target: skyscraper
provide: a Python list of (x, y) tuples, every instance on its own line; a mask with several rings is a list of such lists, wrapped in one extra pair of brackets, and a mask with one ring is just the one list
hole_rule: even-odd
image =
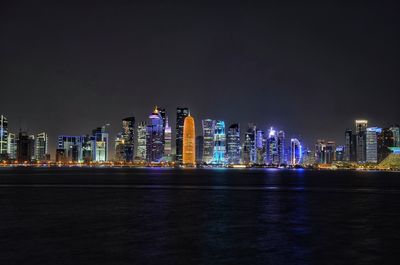
[(271, 127), (268, 132), (268, 136), (266, 144), (267, 144), (266, 164), (272, 165), (276, 165), (275, 166), (280, 164), (280, 152), (279, 154), (280, 149), (278, 147), (278, 136), (275, 130)]
[(58, 138), (58, 143), (57, 147), (58, 159), (56, 155), (57, 161), (58, 162), (65, 162), (63, 163), (72, 162), (76, 163), (82, 161), (82, 137), (80, 136), (74, 136), (60, 135)]
[(122, 134), (123, 133), (118, 133), (115, 139), (115, 161), (120, 162), (125, 162), (125, 152), (124, 148), (125, 148), (124, 144), (124, 140)]
[(203, 142), (203, 162), (207, 163), (207, 164), (211, 163), (213, 158), (214, 142), (215, 121), (216, 120), (206, 119), (202, 121)]
[(34, 147), (34, 139), (33, 139), (24, 132), (20, 132), (19, 135), (17, 143), (17, 159), (19, 163), (30, 162), (32, 161), (32, 157), (34, 157), (34, 151), (33, 153)]
[(196, 151), (196, 163), (201, 164), (203, 161), (203, 137), (202, 135), (198, 135), (197, 137), (196, 135), (196, 145), (195, 143)]
[(291, 152), (290, 150), (291, 157), (290, 162), (293, 167), (302, 163), (301, 159), (302, 157), (302, 148), (300, 142), (297, 138), (292, 138), (291, 141)]
[(344, 153), (345, 147), (343, 146), (337, 146), (335, 152), (335, 161), (342, 162), (340, 161), (344, 161)]
[(266, 147), (266, 140), (264, 135), (264, 131), (260, 129), (257, 129), (256, 132), (255, 143), (256, 157), (255, 162), (258, 164), (263, 164), (265, 163)]
[(319, 164), (332, 164), (332, 163), (335, 159), (336, 143), (333, 141), (318, 140), (315, 146), (315, 151), (316, 163)]
[(14, 133), (10, 133), (9, 131), (8, 136), (8, 143), (7, 148), (8, 158), (12, 160), (18, 159), (17, 158), (17, 142), (16, 135)]
[(378, 135), (382, 132), (382, 128), (372, 127), (371, 127), (366, 129), (366, 162), (371, 163), (377, 163), (378, 161)]
[(133, 117), (129, 117), (122, 120), (122, 128), (121, 137), (123, 140), (123, 155), (122, 160), (125, 162), (133, 162), (134, 157), (134, 153), (135, 127), (135, 118)]
[(185, 118), (184, 122), (183, 141), (183, 164), (187, 166), (194, 166), (196, 162), (195, 153), (196, 149), (195, 148), (195, 124), (194, 119), (190, 114)]
[(0, 115), (0, 159), (6, 159), (7, 157), (8, 138), (8, 122), (7, 118), (3, 115)]
[(225, 122), (220, 120), (215, 121), (214, 136), (214, 144), (213, 155), (212, 164), (218, 165), (222, 165), (225, 164), (226, 144), (225, 126)]
[(35, 159), (40, 162), (46, 161), (46, 159), (48, 152), (48, 135), (44, 132), (37, 134), (37, 136), (35, 142)]
[(356, 152), (356, 136), (357, 135), (353, 134), (352, 130), (348, 129), (345, 132), (345, 137), (344, 156), (344, 161), (349, 162), (355, 162), (357, 161)]
[(227, 156), (227, 163), (230, 164), (239, 164), (240, 162), (240, 128), (239, 124), (236, 123), (231, 125), (230, 126), (227, 133), (227, 152), (226, 150)]
[(142, 122), (138, 124), (137, 128), (137, 132), (138, 138), (137, 157), (141, 160), (146, 160), (147, 157), (146, 152), (147, 146), (146, 142), (147, 126), (146, 122)]
[(378, 153), (378, 162), (380, 162), (384, 160), (391, 152), (390, 148), (394, 146), (395, 142), (393, 131), (388, 128), (384, 128), (381, 132), (377, 137)]
[(243, 163), (248, 164), (253, 164), (257, 162), (256, 138), (256, 127), (255, 125), (250, 123), (249, 125), (248, 123), (248, 128), (244, 136), (243, 151)]
[(400, 129), (399, 125), (395, 125), (391, 127), (390, 128), (391, 132), (392, 130), (394, 140), (393, 147), (400, 147)]
[(285, 134), (282, 130), (278, 132), (278, 141), (277, 145), (278, 147), (279, 161), (279, 165), (287, 164), (286, 158), (285, 147)]
[(179, 164), (180, 163), (182, 162), (183, 144), (183, 137), (184, 121), (186, 117), (187, 117), (189, 113), (189, 109), (185, 107), (182, 108), (178, 107), (177, 109), (176, 128), (176, 160)]
[(368, 123), (368, 121), (366, 120), (357, 120), (355, 121), (356, 125), (356, 148), (357, 162), (360, 163), (365, 163), (366, 161), (366, 131)]
[(169, 124), (168, 117), (166, 117), (166, 122), (164, 130), (164, 155), (167, 156), (171, 156), (172, 152), (172, 132), (171, 128)]
[(109, 147), (108, 149), (109, 141), (109, 136), (107, 132), (106, 131), (106, 125), (97, 128), (92, 131), (92, 143), (93, 148), (92, 155), (92, 160), (98, 162), (107, 162), (108, 160), (108, 153)]
[(164, 154), (164, 133), (163, 120), (160, 113), (156, 106), (152, 113), (149, 117), (149, 124), (147, 125), (146, 142), (146, 156), (148, 162), (160, 162), (160, 161)]

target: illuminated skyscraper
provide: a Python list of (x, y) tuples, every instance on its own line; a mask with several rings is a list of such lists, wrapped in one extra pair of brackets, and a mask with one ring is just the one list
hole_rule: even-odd
[(7, 119), (4, 115), (0, 115), (0, 159), (4, 159), (7, 158), (8, 137), (8, 123)]
[(121, 147), (123, 150), (121, 161), (128, 162), (132, 162), (134, 158), (134, 150), (135, 130), (135, 118), (133, 117), (129, 117), (122, 120), (122, 133), (121, 131), (122, 144), (123, 146)]
[(239, 164), (240, 162), (240, 128), (239, 124), (231, 124), (229, 128), (227, 134), (227, 163), (230, 164)]
[(345, 137), (344, 156), (344, 161), (349, 162), (355, 162), (357, 161), (356, 148), (356, 135), (351, 131), (353, 130), (347, 129), (345, 133)]
[(183, 135), (184, 121), (186, 117), (187, 117), (189, 113), (189, 109), (184, 107), (185, 108), (177, 108), (176, 128), (176, 160), (178, 163), (182, 162), (183, 142)]
[(319, 164), (331, 164), (335, 160), (335, 156), (336, 146), (334, 141), (332, 141), (318, 140), (315, 146), (315, 151), (316, 163)]
[(196, 149), (195, 148), (195, 124), (194, 119), (190, 114), (185, 118), (184, 122), (183, 141), (183, 164), (189, 166), (194, 166), (196, 162), (195, 153)]
[(115, 139), (115, 161), (120, 162), (125, 162), (125, 152), (124, 147), (125, 149), (124, 143), (124, 139), (122, 135), (122, 133), (118, 133)]
[(168, 117), (166, 117), (166, 121), (164, 131), (164, 155), (167, 156), (171, 156), (172, 152), (172, 131), (170, 126), (169, 125)]
[(92, 160), (98, 162), (107, 162), (108, 160), (108, 154), (109, 146), (108, 148), (109, 142), (109, 136), (107, 132), (106, 131), (106, 125), (97, 128), (92, 131), (92, 144), (93, 148), (92, 155)]
[(365, 163), (366, 161), (366, 131), (368, 123), (368, 121), (366, 120), (357, 120), (355, 121), (356, 125), (356, 148), (357, 162), (360, 163)]
[(214, 144), (213, 155), (212, 164), (218, 165), (222, 165), (225, 164), (226, 144), (225, 126), (225, 122), (220, 120), (215, 121), (214, 136)]
[(8, 133), (8, 139), (7, 148), (8, 158), (14, 160), (17, 158), (17, 142), (16, 135), (13, 133)]
[(37, 134), (37, 136), (35, 142), (35, 158), (36, 160), (41, 162), (46, 161), (46, 157), (48, 153), (48, 137), (46, 133), (44, 132)]
[(337, 146), (335, 152), (335, 161), (340, 161), (338, 162), (344, 161), (344, 153), (345, 147), (343, 146)]
[(243, 151), (243, 163), (248, 164), (252, 164), (256, 163), (257, 156), (256, 149), (256, 126), (252, 124), (248, 124), (248, 128), (244, 136)]
[(382, 128), (373, 127), (371, 127), (366, 129), (366, 162), (371, 163), (378, 163), (378, 135), (382, 132)]
[(279, 151), (278, 146), (278, 137), (276, 131), (271, 127), (268, 132), (268, 137), (266, 142), (267, 146), (266, 163), (266, 164), (273, 165), (279, 165), (280, 161)]
[(138, 124), (137, 128), (138, 142), (137, 153), (137, 157), (141, 160), (146, 160), (147, 156), (146, 155), (147, 143), (146, 145), (147, 126), (146, 122), (142, 122)]
[(380, 162), (384, 160), (391, 152), (390, 148), (394, 146), (395, 142), (393, 131), (389, 128), (383, 128), (381, 132), (377, 137), (378, 151), (378, 162)]
[(213, 158), (214, 142), (215, 121), (216, 120), (206, 119), (202, 121), (203, 142), (203, 162), (207, 163), (207, 164), (211, 163)]
[(71, 162), (77, 163), (75, 162), (80, 162), (83, 160), (82, 155), (82, 142), (83, 140), (81, 136), (74, 136), (60, 135), (58, 138), (57, 152), (58, 154), (56, 157), (57, 162), (62, 162), (66, 163)]
[(302, 149), (301, 144), (299, 140), (295, 138), (292, 138), (291, 141), (291, 149), (290, 154), (291, 152), (291, 157), (290, 162), (293, 167), (302, 163), (301, 158), (302, 160)]
[(159, 162), (163, 156), (164, 152), (164, 138), (163, 121), (162, 117), (160, 113), (156, 107), (152, 113), (149, 117), (149, 124), (147, 125), (146, 142), (147, 147), (146, 150), (147, 162)]
[(263, 164), (265, 163), (266, 149), (266, 140), (264, 135), (264, 131), (260, 129), (257, 129), (256, 132), (255, 143), (256, 157), (255, 162), (258, 164)]

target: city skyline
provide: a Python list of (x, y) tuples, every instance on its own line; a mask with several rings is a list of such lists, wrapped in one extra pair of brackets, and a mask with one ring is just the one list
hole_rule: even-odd
[[(299, 3), (295, 5), (256, 3), (223, 5), (206, 3), (195, 5), (171, 3), (162, 5), (123, 3), (73, 6), (61, 3), (47, 3), (9, 2), (2, 5), (0, 20), (2, 26), (0, 30), (4, 40), (0, 45), (0, 60), (2, 97), (14, 100), (3, 100), (0, 112), (9, 118), (11, 131), (18, 132), (20, 127), (25, 131), (46, 131), (53, 140), (60, 134), (76, 135), (110, 122), (109, 133), (115, 136), (120, 130), (119, 120), (123, 117), (135, 116), (138, 121), (146, 120), (147, 110), (157, 103), (170, 113), (170, 124), (176, 124), (174, 112), (177, 106), (189, 106), (198, 121), (207, 118), (224, 120), (228, 124), (239, 123), (245, 131), (248, 122), (263, 127), (276, 126), (312, 145), (317, 138), (342, 139), (342, 127), (352, 127), (353, 119), (364, 118), (383, 127), (396, 123), (400, 114), (396, 103), (400, 79), (396, 72), (400, 54), (398, 47), (400, 43), (398, 31), (400, 19), (397, 15), (397, 5), (378, 5), (372, 1), (360, 5), (353, 3), (333, 3), (328, 7), (318, 2), (311, 8), (306, 4)], [(55, 142), (51, 139), (49, 149), (54, 150)]]

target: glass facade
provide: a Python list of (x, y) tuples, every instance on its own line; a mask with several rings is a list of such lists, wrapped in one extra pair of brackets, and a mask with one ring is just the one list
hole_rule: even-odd
[(240, 128), (239, 124), (231, 124), (229, 128), (227, 134), (227, 147), (226, 145), (227, 151), (226, 149), (227, 155), (227, 163), (230, 164), (239, 164), (240, 162)]
[(290, 164), (293, 166), (299, 165), (303, 162), (301, 160), (302, 158), (302, 149), (300, 141), (296, 138), (292, 138), (294, 139), (291, 139), (291, 146), (290, 155), (291, 153)]
[(48, 153), (48, 135), (44, 132), (37, 134), (37, 136), (35, 142), (35, 159), (40, 162), (46, 161), (46, 156)]
[(146, 140), (147, 130), (147, 126), (146, 122), (142, 122), (138, 124), (137, 129), (138, 144), (137, 151), (137, 155), (138, 159), (142, 160), (146, 160), (147, 154), (146, 156), (147, 143), (146, 145), (147, 138)]
[(225, 160), (226, 148), (226, 141), (225, 126), (225, 122), (220, 120), (215, 121), (214, 136), (214, 146), (212, 164), (219, 165), (223, 165), (227, 162)]
[(202, 121), (203, 142), (203, 162), (207, 163), (207, 164), (211, 163), (213, 158), (214, 142), (215, 121), (216, 120), (206, 119)]
[(181, 108), (177, 108), (176, 117), (176, 159), (177, 163), (182, 162), (183, 156), (182, 157), (183, 151), (183, 136), (184, 122), (185, 118), (189, 115), (189, 109), (185, 107)]
[(7, 118), (3, 115), (0, 115), (0, 159), (6, 158), (7, 157), (8, 139), (8, 122)]
[(184, 122), (183, 143), (183, 164), (187, 166), (193, 166), (196, 164), (196, 160), (195, 135), (195, 124), (194, 119), (189, 113), (189, 116), (185, 118)]

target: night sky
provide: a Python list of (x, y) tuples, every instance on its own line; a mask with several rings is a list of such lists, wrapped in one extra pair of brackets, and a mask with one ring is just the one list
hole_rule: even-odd
[(287, 132), (287, 137), (298, 136), (311, 146), (317, 138), (334, 139), (340, 144), (344, 142), (344, 130), (348, 127), (354, 128), (353, 119), (360, 118), (370, 119), (370, 125), (385, 127), (400, 122), (400, 74), (400, 5), (393, 1), (360, 1), (354, 2), (318, 1), (308, 4), (297, 0), (297, 4), (281, 1), (277, 4), (241, 2), (200, 2), (194, 5), (188, 1), (158, 3), (147, 1), (125, 1), (93, 2), (86, 4), (32, 1), (0, 1), (0, 85), (1, 97), (0, 112), (8, 117), (11, 131), (18, 132), (20, 127), (30, 133), (49, 132), (51, 154), (54, 154), (58, 134), (82, 135), (103, 124), (110, 123), (110, 139), (114, 139), (123, 117), (135, 116), (138, 121), (146, 120), (155, 104), (166, 108), (174, 131), (176, 106), (189, 106), (199, 132), (201, 118), (224, 119), (227, 123), (240, 122), (243, 132), (250, 121), (265, 129), (273, 125)]

